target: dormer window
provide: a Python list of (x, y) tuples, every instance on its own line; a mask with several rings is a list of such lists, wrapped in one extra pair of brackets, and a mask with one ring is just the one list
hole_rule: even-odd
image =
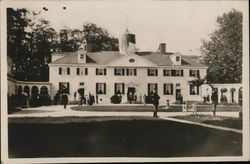
[(176, 56), (176, 61), (179, 62), (180, 61), (180, 57), (178, 56)]

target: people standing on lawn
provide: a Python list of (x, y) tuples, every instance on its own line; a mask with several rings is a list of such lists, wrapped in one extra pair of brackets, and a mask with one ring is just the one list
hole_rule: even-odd
[(155, 107), (153, 117), (160, 117), (157, 115), (158, 109), (160, 96), (157, 94), (156, 89), (154, 89), (152, 96), (152, 102)]
[(211, 99), (214, 106), (213, 107), (213, 114), (215, 117), (216, 113), (216, 109), (218, 102), (218, 94), (217, 89), (213, 89), (212, 92), (212, 94)]

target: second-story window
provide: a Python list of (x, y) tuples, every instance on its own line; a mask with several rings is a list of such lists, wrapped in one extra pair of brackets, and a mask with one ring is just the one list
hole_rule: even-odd
[(183, 70), (173, 70), (172, 68), (171, 72), (171, 76), (183, 76), (184, 72), (183, 74)]
[(133, 68), (127, 68), (126, 73), (127, 71), (127, 76), (136, 76), (137, 72), (137, 70)]
[(125, 74), (125, 69), (123, 68), (115, 68), (114, 71), (114, 75), (120, 76), (124, 76)]
[(171, 76), (171, 71), (166, 69), (164, 69), (163, 72), (163, 76)]
[(96, 68), (96, 75), (106, 75), (106, 68)]
[(200, 74), (199, 70), (190, 70), (189, 73), (190, 76), (193, 77), (199, 76)]
[(64, 68), (59, 67), (59, 75), (70, 75), (70, 68), (68, 68), (62, 67)]
[(148, 69), (148, 76), (157, 76), (158, 74), (158, 70), (153, 68), (149, 68), (151, 69)]
[(87, 75), (88, 73), (88, 68), (76, 68), (76, 74), (79, 75)]
[(180, 57), (178, 56), (176, 56), (176, 61), (179, 62), (180, 61)]

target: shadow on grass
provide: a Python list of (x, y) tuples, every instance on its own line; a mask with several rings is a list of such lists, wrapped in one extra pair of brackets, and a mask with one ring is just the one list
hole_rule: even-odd
[[(242, 136), (241, 134), (213, 129), (187, 124), (157, 119), (140, 118), (124, 120), (117, 118), (115, 120), (95, 121), (82, 121), (58, 124), (58, 123), (33, 123), (27, 122), (25, 123), (9, 122), (9, 150), (10, 158), (57, 157), (180, 157), (203, 156), (237, 156), (242, 155)], [(64, 118), (56, 118), (59, 120)]]

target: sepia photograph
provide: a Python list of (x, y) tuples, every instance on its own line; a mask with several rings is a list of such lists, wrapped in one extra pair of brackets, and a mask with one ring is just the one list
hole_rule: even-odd
[(1, 152), (3, 164), (16, 163), (122, 162), (166, 162), (215, 161), (249, 161), (249, 155), (249, 2), (245, 0), (190, 1), (174, 0), (144, 0), (138, 1), (90, 0), (46, 0), (42, 1), (20, 0), (1, 0), (1, 7)]

